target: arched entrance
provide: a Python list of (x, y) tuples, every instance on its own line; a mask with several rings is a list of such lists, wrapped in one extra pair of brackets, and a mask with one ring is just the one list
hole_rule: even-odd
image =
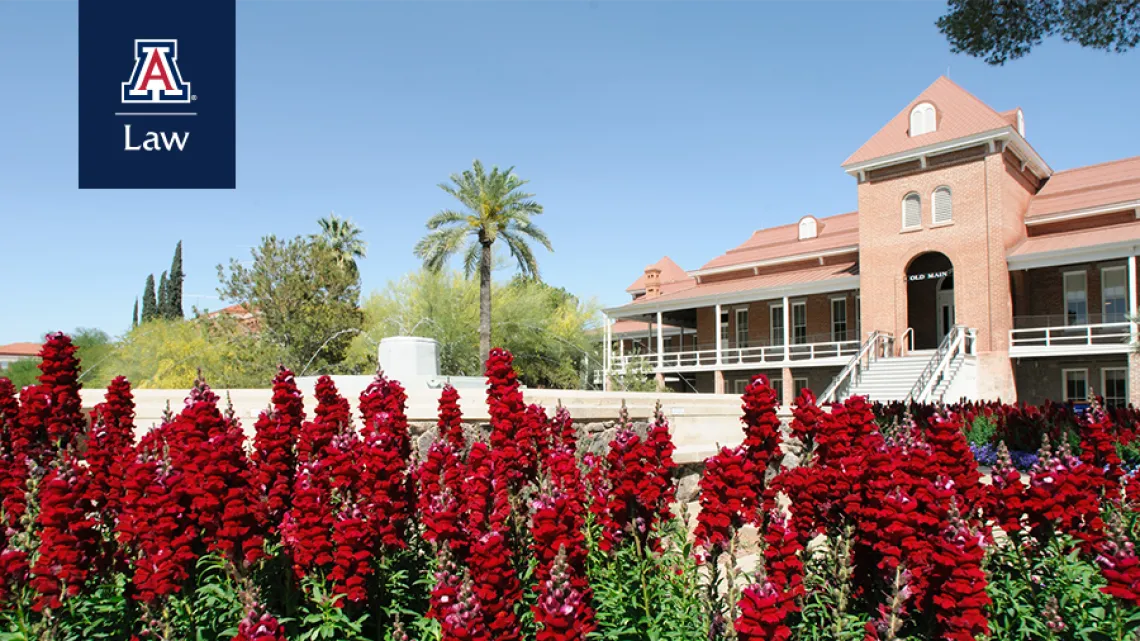
[(955, 324), (955, 311), (953, 266), (949, 258), (941, 252), (927, 252), (913, 259), (906, 270), (908, 309), (908, 327), (913, 329), (915, 349), (934, 349)]

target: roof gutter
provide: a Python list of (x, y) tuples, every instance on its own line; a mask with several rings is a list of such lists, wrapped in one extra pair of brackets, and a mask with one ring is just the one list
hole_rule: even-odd
[(986, 143), (995, 148), (997, 142), (1009, 143), (1015, 154), (1042, 179), (1054, 173), (1044, 160), (1012, 126), (1002, 128), (892, 154), (860, 162), (846, 164), (842, 166), (846, 173), (863, 180), (867, 171), (918, 159), (924, 166), (928, 157), (942, 154)]
[(1090, 246), (1068, 247), (1061, 249), (1032, 253), (1007, 257), (1007, 266), (1009, 271), (1021, 270), (1093, 261), (1120, 259), (1136, 254), (1140, 247), (1140, 240), (1134, 239), (1107, 243)]
[(1140, 218), (1140, 200), (1134, 200), (1089, 208), (1055, 213), (1026, 220), (1025, 225), (1031, 226), (1095, 216), (1102, 214), (1130, 210), (1134, 210), (1137, 218)]

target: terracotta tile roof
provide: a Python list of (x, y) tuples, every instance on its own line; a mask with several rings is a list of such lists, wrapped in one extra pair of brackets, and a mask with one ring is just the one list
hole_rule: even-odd
[(809, 239), (798, 240), (798, 222), (756, 231), (747, 241), (705, 264), (699, 271), (728, 267), (822, 252), (839, 248), (858, 245), (858, 212), (851, 212), (817, 219), (817, 237)]
[(1140, 221), (1132, 223), (1106, 226), (1077, 231), (1064, 232), (1027, 238), (1014, 248), (1007, 254), (1008, 258), (1018, 257), (1045, 252), (1115, 243), (1123, 243), (1140, 240)]
[(858, 261), (846, 261), (841, 263), (790, 270), (742, 278), (737, 278), (710, 283), (696, 284), (684, 289), (650, 299), (638, 299), (628, 304), (626, 308), (632, 308), (647, 304), (677, 301), (708, 296), (730, 294), (799, 284), (820, 282), (833, 279), (858, 275)]
[(0, 355), (11, 356), (26, 356), (30, 357), (38, 355), (42, 346), (41, 344), (28, 342), (18, 342), (0, 346)]
[[(665, 256), (645, 269), (656, 268), (661, 270), (660, 283), (663, 292), (667, 290), (667, 285), (675, 285), (679, 283), (689, 282), (693, 280), (689, 275), (668, 256)], [(640, 277), (626, 289), (627, 293), (640, 292), (645, 290), (645, 276), (643, 272)]]
[[(613, 335), (638, 334), (648, 334), (651, 330), (655, 331), (656, 326), (646, 322), (624, 319), (618, 319), (612, 325), (612, 330)], [(675, 333), (679, 328), (669, 324), (663, 324), (665, 333)]]
[[(844, 166), (862, 162), (980, 133), (1004, 128), (1011, 125), (1009, 119), (996, 111), (946, 77), (940, 77), (921, 93), (845, 161)], [(913, 137), (909, 135), (910, 113), (913, 107), (921, 102), (930, 102), (936, 109), (936, 127), (935, 131)]]
[(1056, 172), (1031, 201), (1026, 216), (1027, 221), (1057, 214), (1140, 200), (1140, 156)]
[(1010, 110), (1004, 111), (999, 114), (1008, 124), (1016, 128), (1018, 123), (1017, 120), (1017, 114), (1020, 108), (1015, 108)]

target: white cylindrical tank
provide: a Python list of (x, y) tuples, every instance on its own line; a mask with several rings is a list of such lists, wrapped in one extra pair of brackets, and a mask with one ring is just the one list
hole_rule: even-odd
[(430, 378), (439, 376), (439, 342), (432, 338), (399, 336), (381, 339), (378, 349), (379, 366), (388, 376), (397, 380), (410, 380), (416, 378)]

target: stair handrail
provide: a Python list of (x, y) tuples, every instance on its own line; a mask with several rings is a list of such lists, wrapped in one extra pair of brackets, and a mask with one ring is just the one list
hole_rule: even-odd
[(905, 400), (905, 404), (927, 402), (936, 382), (952, 360), (960, 354), (974, 354), (976, 334), (974, 329), (959, 325), (955, 325), (943, 338), (934, 354), (924, 368)]
[[(893, 335), (887, 332), (876, 330), (871, 332), (868, 338), (862, 345), (859, 351), (855, 354), (818, 398), (817, 403), (822, 404), (833, 403), (842, 385), (846, 383), (848, 388), (853, 383), (858, 381), (863, 369), (872, 362), (883, 356), (889, 356), (893, 354)], [(867, 365), (863, 365), (863, 359), (867, 359)], [(875, 349), (881, 346), (885, 348), (883, 350)]]
[(909, 355), (910, 352), (914, 351), (914, 331), (913, 327), (907, 327), (901, 336), (899, 341), (900, 355)]

